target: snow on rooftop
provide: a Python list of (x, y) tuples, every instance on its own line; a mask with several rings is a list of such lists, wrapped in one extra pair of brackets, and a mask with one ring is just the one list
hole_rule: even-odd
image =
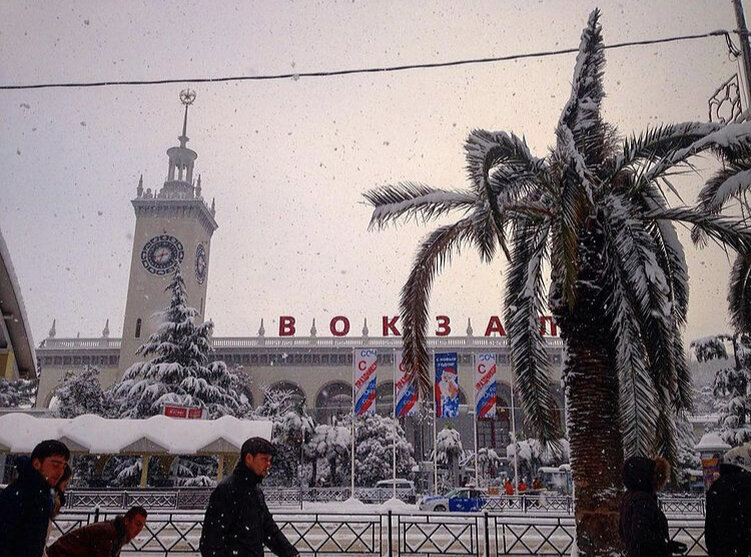
[(148, 452), (182, 455), (196, 454), (210, 445), (223, 440), (238, 452), (243, 442), (250, 437), (258, 436), (271, 440), (272, 422), (243, 420), (228, 416), (213, 420), (191, 420), (170, 418), (162, 415), (142, 420), (130, 419), (107, 419), (94, 415), (84, 415), (72, 419), (40, 418), (21, 413), (11, 413), (0, 416), (0, 449), (15, 453), (30, 453), (36, 444), (45, 439), (59, 439), (69, 443), (72, 452), (86, 452), (94, 454), (140, 453), (144, 447), (152, 447)]

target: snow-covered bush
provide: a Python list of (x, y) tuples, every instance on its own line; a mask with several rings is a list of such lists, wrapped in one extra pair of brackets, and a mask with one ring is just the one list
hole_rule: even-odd
[(530, 438), (531, 439), (522, 440), (517, 443), (513, 442), (507, 446), (507, 454), (509, 462), (513, 463), (518, 447), (518, 464), (520, 477), (525, 477), (528, 481), (537, 476), (538, 470), (541, 466), (557, 466), (569, 462), (570, 458), (570, 454), (569, 443), (567, 439), (559, 439), (556, 443), (542, 444), (536, 439)]
[(316, 485), (338, 486), (345, 485), (350, 472), (351, 431), (349, 427), (338, 425), (329, 425), (325, 424), (316, 426), (311, 438), (304, 446), (304, 456), (312, 465), (311, 484)]
[(375, 414), (358, 418), (356, 424), (355, 455), (355, 485), (368, 487), (374, 486), (379, 480), (393, 478), (393, 446), (396, 441), (396, 476), (403, 478), (408, 477), (416, 463), (413, 457), (414, 450), (412, 446), (406, 439), (404, 430), (395, 419)]
[(0, 379), (0, 407), (12, 407), (29, 408), (33, 406), (35, 402), (38, 386), (38, 380), (27, 380), (23, 379), (15, 380)]
[(55, 391), (51, 402), (50, 407), (59, 418), (71, 418), (86, 414), (93, 414), (109, 418), (114, 413), (114, 406), (111, 393), (107, 391), (103, 391), (99, 379), (99, 370), (92, 366), (87, 366), (79, 371), (68, 371), (65, 375), (63, 381)]

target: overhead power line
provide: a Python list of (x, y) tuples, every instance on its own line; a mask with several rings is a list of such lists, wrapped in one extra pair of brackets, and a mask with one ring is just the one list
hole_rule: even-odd
[[(393, 72), (451, 67), (527, 59), (542, 58), (579, 52), (579, 48), (568, 48), (566, 49), (517, 54), (503, 56), (430, 63), (326, 71), (296, 72), (280, 74), (185, 78), (175, 78), (144, 80), (121, 80), (86, 82), (48, 83), (9, 85), (0, 85), (0, 90), (22, 90), (56, 88), (76, 88), (122, 86), (137, 86), (170, 84), (215, 83), (238, 81), (268, 81), (272, 80), (310, 78)], [(735, 54), (729, 32), (725, 30), (719, 30), (706, 33), (618, 43), (603, 46), (607, 49), (613, 49), (699, 39), (720, 36), (725, 38), (731, 54)]]

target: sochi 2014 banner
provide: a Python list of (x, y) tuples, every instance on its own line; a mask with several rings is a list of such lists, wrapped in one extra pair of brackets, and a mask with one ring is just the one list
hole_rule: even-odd
[(476, 418), (495, 418), (496, 414), (496, 358), (495, 354), (485, 353), (475, 354), (475, 381), (476, 393), (475, 402)]
[(459, 394), (458, 371), (458, 360), (457, 353), (435, 353), (435, 377), (436, 417), (451, 418), (458, 416)]
[(355, 349), (354, 374), (354, 384), (355, 396), (354, 413), (359, 416), (375, 413), (376, 383), (377, 355), (376, 350), (372, 349)]
[(396, 382), (395, 417), (399, 418), (416, 415), (417, 409), (418, 394), (413, 375), (404, 364), (402, 352), (397, 352), (396, 357), (398, 364), (396, 371)]

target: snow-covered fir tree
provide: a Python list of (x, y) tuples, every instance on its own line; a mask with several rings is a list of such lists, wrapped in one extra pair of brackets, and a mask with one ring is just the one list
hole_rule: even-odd
[(33, 406), (35, 402), (38, 386), (38, 380), (32, 380), (20, 379), (16, 380), (0, 379), (0, 407), (12, 407), (29, 408)]
[(125, 418), (144, 418), (160, 414), (165, 404), (202, 407), (210, 420), (226, 415), (243, 415), (247, 412), (248, 399), (232, 390), (236, 380), (223, 361), (209, 362), (210, 337), (214, 324), (210, 321), (197, 325), (193, 322), (198, 312), (187, 305), (185, 285), (178, 266), (167, 289), (172, 294), (168, 308), (161, 315), (161, 325), (138, 350), (138, 354), (152, 359), (134, 364), (125, 372), (122, 381), (113, 388), (113, 394), (119, 404), (119, 416)]
[(413, 446), (407, 440), (403, 429), (396, 419), (375, 414), (357, 418), (355, 441), (355, 482), (357, 486), (371, 487), (381, 480), (393, 478), (393, 447), (396, 440), (396, 473), (397, 477), (405, 478), (409, 475), (416, 463), (413, 457), (414, 451)]
[[(694, 340), (690, 345), (700, 363), (712, 360), (725, 360), (729, 363), (717, 371), (713, 387), (713, 393), (718, 400), (720, 412), (719, 432), (724, 441), (733, 446), (738, 446), (751, 440), (751, 337), (744, 334), (721, 334)], [(728, 353), (727, 346), (731, 346), (732, 354)]]
[(63, 418), (71, 418), (86, 414), (93, 414), (105, 417), (111, 417), (114, 411), (111, 392), (103, 391), (99, 379), (100, 372), (96, 367), (87, 366), (81, 371), (68, 371), (65, 375), (62, 383), (55, 391), (50, 406), (56, 415)]

